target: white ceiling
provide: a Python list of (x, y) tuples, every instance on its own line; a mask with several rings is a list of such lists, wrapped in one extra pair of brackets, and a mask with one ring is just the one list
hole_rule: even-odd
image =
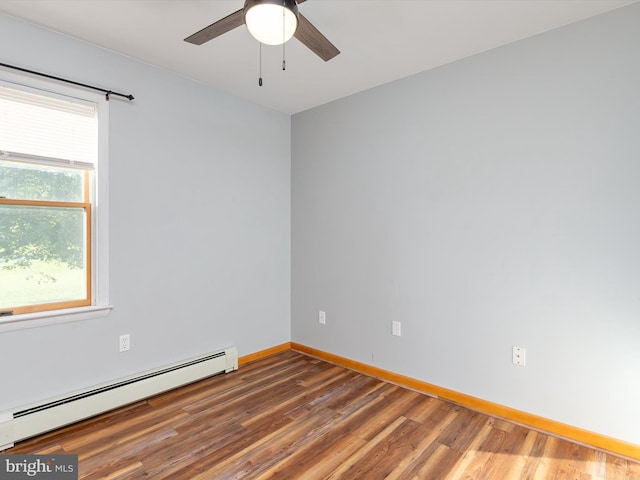
[(326, 63), (294, 39), (286, 44), (287, 71), (282, 72), (282, 47), (263, 47), (262, 75), (265, 84), (259, 88), (259, 45), (243, 26), (198, 47), (184, 42), (186, 36), (243, 7), (243, 0), (0, 0), (0, 12), (8, 14), (185, 76), (215, 88), (283, 112), (292, 114), (431, 68), (635, 2), (640, 0), (310, 0), (300, 5), (300, 11), (343, 53)]

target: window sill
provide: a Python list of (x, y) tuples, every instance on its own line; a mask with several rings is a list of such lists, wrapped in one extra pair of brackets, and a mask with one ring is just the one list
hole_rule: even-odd
[(4, 317), (0, 317), (0, 333), (4, 332), (34, 328), (74, 322), (94, 319), (106, 317), (114, 307), (111, 305), (105, 305), (101, 306), (92, 306), (32, 313), (13, 315)]

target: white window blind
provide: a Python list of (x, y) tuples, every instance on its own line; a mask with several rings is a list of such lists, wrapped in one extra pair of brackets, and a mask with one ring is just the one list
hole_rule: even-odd
[(97, 160), (97, 114), (95, 105), (78, 100), (47, 95), (9, 87), (0, 83), (0, 159), (40, 164), (82, 168), (93, 168)]

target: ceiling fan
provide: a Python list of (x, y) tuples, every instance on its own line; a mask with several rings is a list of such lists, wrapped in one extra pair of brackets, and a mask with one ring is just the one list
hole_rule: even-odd
[(262, 43), (273, 45), (283, 44), (293, 36), (326, 62), (341, 52), (298, 11), (297, 5), (307, 0), (245, 0), (243, 8), (219, 20), (183, 40), (196, 45), (201, 45), (245, 23), (251, 34)]

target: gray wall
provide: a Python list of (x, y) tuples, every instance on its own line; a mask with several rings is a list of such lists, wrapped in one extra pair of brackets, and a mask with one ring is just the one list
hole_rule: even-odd
[[(215, 91), (175, 75), (16, 20), (0, 14), (0, 57), (2, 61), (135, 95), (135, 102), (113, 99), (110, 103), (110, 257), (112, 313), (107, 318), (0, 334), (0, 362), (3, 366), (0, 411), (9, 408), (235, 344), (240, 356), (290, 341), (290, 117)], [(118, 335), (130, 332), (132, 351), (118, 354)]]
[[(292, 117), (292, 337), (294, 341), (504, 405), (640, 444), (640, 213), (640, 5), (636, 4), (316, 108)], [(523, 368), (511, 364), (511, 346), (526, 346), (528, 365)], [(402, 337), (391, 336), (391, 320), (402, 321)], [(327, 311), (327, 325), (318, 324), (318, 309)]]

